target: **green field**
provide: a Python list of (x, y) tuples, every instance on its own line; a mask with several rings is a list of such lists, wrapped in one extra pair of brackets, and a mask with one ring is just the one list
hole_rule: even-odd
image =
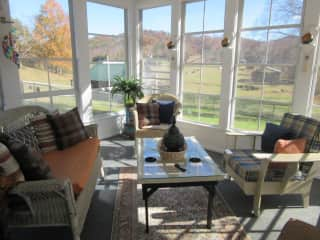
[[(235, 118), (234, 123), (235, 128), (250, 130), (263, 130), (266, 121), (279, 122), (284, 112), (290, 111), (290, 105), (293, 88), (293, 84), (281, 83), (283, 79), (289, 78), (281, 73), (278, 84), (264, 84), (264, 86), (259, 82), (254, 82), (250, 79), (252, 74), (257, 68), (239, 67), (238, 72), (237, 94)], [(221, 68), (218, 66), (208, 66), (201, 68), (195, 65), (185, 65), (182, 74), (184, 79), (183, 86), (183, 119), (198, 122), (210, 125), (215, 125), (219, 124), (220, 101), (221, 81)], [(20, 69), (20, 78), (30, 83), (24, 83), (24, 93), (48, 91), (48, 72), (42, 69), (22, 65)], [(51, 73), (50, 71), (49, 75), (51, 83), (55, 90), (64, 89), (73, 89), (72, 74), (68, 73)], [(53, 105), (62, 110), (70, 109), (76, 105), (74, 95), (70, 96), (57, 96), (52, 98)], [(105, 113), (110, 111), (110, 100), (107, 94), (105, 98), (93, 99), (93, 108), (94, 114), (98, 114)], [(26, 104), (35, 103), (50, 106), (50, 101), (49, 97), (26, 100)], [(118, 111), (123, 109), (121, 100), (116, 102), (111, 99), (112, 111)], [(151, 70), (166, 71), (169, 69), (167, 64), (162, 64), (156, 69), (149, 66)], [(169, 78), (169, 74), (165, 73), (160, 73), (159, 77)], [(265, 102), (259, 103), (260, 95), (263, 94)], [(260, 109), (261, 114), (260, 123), (258, 121), (259, 117), (258, 114)], [(200, 77), (202, 73), (202, 82), (200, 82)], [(283, 103), (278, 104), (279, 101)]]

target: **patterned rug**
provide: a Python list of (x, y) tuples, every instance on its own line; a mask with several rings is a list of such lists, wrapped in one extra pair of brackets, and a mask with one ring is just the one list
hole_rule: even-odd
[(206, 229), (207, 203), (208, 195), (206, 190), (200, 187), (168, 188), (157, 190), (149, 199), (149, 233), (145, 234), (145, 215), (144, 202), (142, 199), (142, 194), (141, 185), (137, 185), (136, 167), (127, 167), (120, 170), (118, 187), (113, 216), (112, 240), (134, 240), (138, 239), (167, 240), (171, 239), (188, 240), (212, 239), (248, 240), (250, 239), (245, 232), (243, 227), (239, 222), (238, 218), (234, 215), (222, 197), (219, 191), (216, 192), (214, 199), (214, 212), (211, 229)]

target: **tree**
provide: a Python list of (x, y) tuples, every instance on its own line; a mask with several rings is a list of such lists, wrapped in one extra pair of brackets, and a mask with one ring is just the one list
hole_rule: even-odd
[[(35, 27), (32, 34), (34, 41), (33, 47), (33, 51), (37, 57), (44, 58), (51, 58), (55, 57), (62, 58), (72, 58), (71, 38), (70, 31), (69, 19), (67, 14), (63, 10), (60, 4), (54, 0), (47, 0), (41, 7), (40, 15), (36, 16), (35, 23)], [(55, 66), (59, 66), (65, 68), (70, 68), (70, 66), (67, 62), (60, 62), (51, 63)]]
[(18, 53), (21, 58), (31, 57), (33, 56), (32, 51), (32, 43), (33, 41), (32, 36), (27, 26), (23, 25), (20, 20), (16, 19), (14, 19), (14, 23), (13, 26), (15, 30), (14, 34), (15, 36), (16, 44), (15, 46)]

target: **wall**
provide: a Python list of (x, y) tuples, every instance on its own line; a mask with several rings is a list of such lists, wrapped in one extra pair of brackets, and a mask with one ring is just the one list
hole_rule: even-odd
[[(18, 69), (16, 65), (4, 56), (1, 46), (0, 59), (0, 79), (1, 83), (0, 85), (3, 98), (3, 108), (6, 109), (12, 108), (21, 105), (21, 98), (20, 83), (18, 75)], [(0, 0), (0, 17), (5, 17), (6, 19), (10, 19), (9, 14), (9, 9), (8, 0)], [(10, 32), (11, 28), (11, 24), (6, 24), (0, 23), (0, 37), (1, 43), (4, 36)]]

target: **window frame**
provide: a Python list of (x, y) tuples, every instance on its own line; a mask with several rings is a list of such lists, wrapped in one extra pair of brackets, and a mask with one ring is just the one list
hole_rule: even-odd
[[(129, 78), (129, 51), (128, 30), (128, 10), (126, 7), (122, 6), (115, 5), (108, 2), (104, 2), (92, 0), (87, 0), (86, 3), (86, 7), (88, 3), (91, 3), (98, 4), (109, 7), (121, 9), (123, 10), (124, 18), (124, 41), (125, 49), (124, 49), (126, 57), (125, 56), (126, 69), (126, 73), (125, 78)], [(107, 112), (100, 113), (98, 114), (94, 114), (93, 107), (93, 102), (94, 100), (92, 96), (92, 109), (93, 117), (96, 118), (103, 116), (121, 112), (124, 110), (117, 111), (113, 111), (112, 108), (113, 103), (112, 102), (112, 98), (111, 94), (112, 86), (110, 79), (109, 78), (109, 83), (110, 87), (105, 88), (107, 87), (94, 88), (97, 89), (104, 90), (109, 96), (108, 95), (109, 106), (107, 103)], [(90, 32), (88, 28), (87, 34), (88, 39), (88, 43), (90, 42), (89, 41), (89, 36), (97, 36), (106, 37), (111, 36), (107, 34), (95, 33)], [(90, 72), (90, 65), (92, 62), (90, 58), (89, 57), (89, 74)], [(87, 20), (88, 22), (88, 17), (87, 10), (88, 12), (87, 8), (86, 11)], [(90, 86), (92, 83), (90, 78), (90, 80)], [(88, 47), (89, 49), (89, 44)], [(93, 90), (92, 88), (91, 91)]]
[[(293, 90), (292, 97), (291, 101), (288, 106), (292, 109), (293, 105), (294, 94), (296, 86), (297, 69), (299, 68), (299, 61), (294, 64), (272, 64), (267, 62), (266, 58), (263, 63), (240, 63), (241, 39), (241, 33), (249, 31), (254, 31), (263, 30), (267, 31), (267, 37), (266, 41), (267, 45), (266, 55), (268, 58), (269, 42), (269, 35), (271, 30), (278, 29), (290, 29), (299, 28), (299, 38), (301, 35), (303, 30), (304, 24), (305, 13), (306, 5), (306, 0), (303, 0), (303, 4), (301, 12), (301, 20), (299, 24), (292, 24), (270, 25), (271, 17), (272, 7), (270, 7), (269, 14), (269, 20), (267, 26), (250, 27), (242, 27), (243, 21), (244, 10), (245, 0), (239, 0), (238, 11), (238, 21), (237, 30), (235, 36), (235, 62), (233, 68), (234, 75), (233, 78), (231, 104), (231, 116), (230, 120), (228, 124), (228, 129), (239, 131), (252, 132), (260, 132), (259, 127), (260, 129), (261, 116), (263, 103), (272, 102), (268, 100), (263, 100), (263, 90), (259, 100), (255, 99), (257, 104), (259, 104), (258, 121), (258, 129), (255, 130), (241, 129), (234, 127), (236, 115), (236, 103), (237, 99), (246, 100), (246, 98), (236, 96), (237, 90), (237, 86), (238, 66), (260, 66), (264, 68), (264, 69), (269, 66), (287, 67), (291, 67), (295, 66), (295, 77), (293, 80)], [(298, 61), (301, 55), (301, 47), (298, 50)], [(274, 101), (278, 105), (284, 104), (280, 101)], [(272, 5), (273, 0), (269, 3)], [(261, 86), (264, 86), (263, 82)], [(253, 101), (253, 99), (249, 99)]]
[[(200, 66), (201, 71), (201, 75), (203, 75), (203, 67), (209, 66), (217, 67), (221, 67), (221, 83), (223, 78), (224, 59), (223, 55), (223, 61), (219, 63), (209, 63), (203, 62), (204, 54), (203, 55), (205, 44), (204, 39), (202, 40), (201, 53), (202, 63), (185, 63), (185, 37), (195, 35), (202, 35), (202, 39), (207, 34), (212, 34), (221, 33), (224, 37), (226, 30), (226, 24), (227, 0), (225, 2), (225, 9), (223, 23), (223, 29), (213, 30), (204, 30), (204, 21), (202, 24), (203, 31), (185, 32), (186, 14), (186, 5), (190, 3), (203, 2), (207, 0), (184, 0), (181, 4), (181, 30), (180, 37), (181, 35), (180, 53), (179, 76), (180, 83), (179, 86), (179, 99), (183, 105), (184, 84), (183, 73), (184, 66)], [(221, 116), (220, 108), (221, 106), (221, 101), (222, 85), (220, 85), (220, 94), (209, 94), (213, 97), (219, 99), (218, 122), (217, 124), (211, 124), (200, 121), (201, 115), (201, 101), (199, 96), (198, 107), (198, 121), (190, 120), (183, 118), (183, 110), (179, 116), (179, 120), (182, 121), (210, 127), (219, 127)]]

